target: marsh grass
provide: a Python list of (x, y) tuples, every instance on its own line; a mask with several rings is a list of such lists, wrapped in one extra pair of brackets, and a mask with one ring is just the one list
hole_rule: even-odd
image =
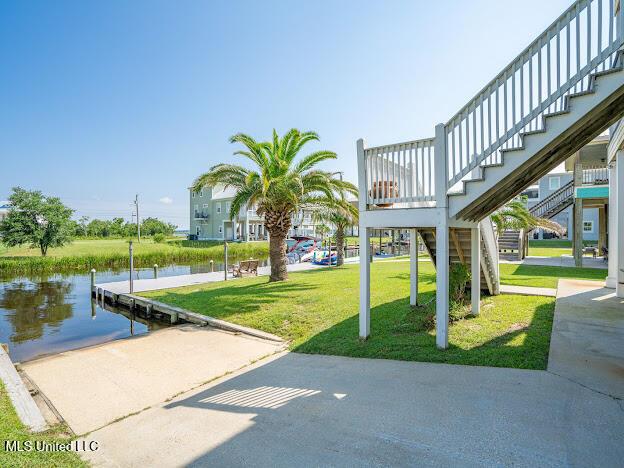
[[(78, 240), (67, 246), (50, 250), (48, 256), (42, 257), (33, 249), (25, 248), (10, 248), (0, 256), (0, 274), (26, 274), (48, 272), (59, 272), (86, 271), (92, 268), (123, 268), (128, 266), (128, 241), (124, 239), (108, 239), (104, 240)], [(155, 264), (164, 265), (179, 263), (191, 263), (212, 260), (219, 261), (223, 260), (223, 243), (218, 241), (207, 241), (187, 247), (183, 241), (171, 241), (164, 243), (157, 243), (144, 239), (141, 243), (133, 242), (134, 262), (137, 268), (150, 267)], [(265, 259), (268, 254), (268, 244), (264, 242), (253, 242), (249, 243), (230, 243), (228, 249), (229, 257), (236, 259), (251, 257)]]

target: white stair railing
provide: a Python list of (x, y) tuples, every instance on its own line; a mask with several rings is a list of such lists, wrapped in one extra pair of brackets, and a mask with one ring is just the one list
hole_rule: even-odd
[(615, 16), (613, 0), (578, 0), (565, 11), (550, 27), (533, 42), (454, 116), (445, 124), (447, 155), (448, 188), (452, 187), (480, 165), (502, 163), (500, 150), (521, 146), (521, 133), (543, 130), (543, 115), (565, 110), (567, 95), (587, 91), (590, 85), (589, 74), (608, 69), (617, 51), (623, 43), (622, 36), (616, 33), (624, 8)]

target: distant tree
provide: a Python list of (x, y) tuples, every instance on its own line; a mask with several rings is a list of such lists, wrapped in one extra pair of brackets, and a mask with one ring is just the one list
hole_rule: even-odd
[[(335, 229), (335, 236), (337, 255), (337, 266), (344, 265), (344, 252), (345, 232), (348, 227), (357, 224), (359, 212), (355, 206), (347, 201), (344, 197), (338, 198), (338, 196), (335, 200), (326, 204), (319, 204), (313, 212), (314, 219), (318, 222), (331, 224)], [(329, 231), (329, 227), (324, 224), (317, 225), (317, 233), (323, 234)], [(350, 192), (355, 194), (354, 191)]]
[(89, 217), (85, 216), (81, 216), (77, 222), (76, 231), (76, 235), (85, 236), (85, 237), (88, 235), (88, 231)]
[(9, 212), (5, 218), (0, 224), (0, 236), (4, 244), (10, 247), (25, 244), (30, 244), (32, 248), (39, 248), (42, 256), (46, 255), (49, 247), (58, 247), (64, 245), (72, 240), (74, 224), (71, 218), (73, 210), (67, 207), (56, 197), (46, 197), (39, 191), (28, 191), (16, 186), (9, 198), (10, 207)]
[(176, 230), (177, 226), (160, 220), (152, 217), (148, 217), (143, 220), (141, 224), (141, 233), (147, 236), (153, 236), (156, 234), (162, 234), (166, 236), (172, 236)]
[(110, 237), (110, 226), (108, 221), (101, 220), (97, 219), (93, 219), (87, 226), (88, 236), (93, 237)]

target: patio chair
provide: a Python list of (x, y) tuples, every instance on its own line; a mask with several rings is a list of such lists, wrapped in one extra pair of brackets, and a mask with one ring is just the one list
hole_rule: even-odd
[(232, 268), (232, 273), (234, 277), (257, 276), (258, 272), (257, 272), (259, 261), (250, 259), (250, 260), (241, 261), (238, 265), (234, 265)]

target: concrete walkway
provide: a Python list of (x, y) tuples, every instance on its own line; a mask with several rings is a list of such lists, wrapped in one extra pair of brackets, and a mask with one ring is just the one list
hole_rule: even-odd
[(532, 296), (539, 296), (556, 297), (557, 293), (557, 289), (552, 288), (548, 288), (532, 287), (524, 286), (504, 285), (500, 284), (500, 292), (503, 294), (519, 295)]
[(99, 441), (100, 450), (86, 455), (96, 466), (272, 466), (276, 467), (315, 466), (619, 466), (624, 458), (624, 412), (618, 401), (548, 372), (350, 358), (289, 353), (275, 356), (244, 370), (98, 430), (85, 439)]
[[(548, 371), (597, 391), (624, 400), (624, 300), (616, 297), (613, 289), (604, 288), (602, 283), (590, 281), (570, 280), (559, 280), (548, 366)], [(624, 445), (624, 431), (619, 441)], [(624, 404), (620, 402), (624, 411)]]
[(283, 349), (283, 344), (233, 334), (206, 327), (187, 325), (161, 330), (127, 339), (118, 340), (93, 347), (63, 353), (25, 363), (21, 366), (28, 376), (52, 403), (76, 434), (83, 434), (110, 423), (117, 419), (168, 399)]

